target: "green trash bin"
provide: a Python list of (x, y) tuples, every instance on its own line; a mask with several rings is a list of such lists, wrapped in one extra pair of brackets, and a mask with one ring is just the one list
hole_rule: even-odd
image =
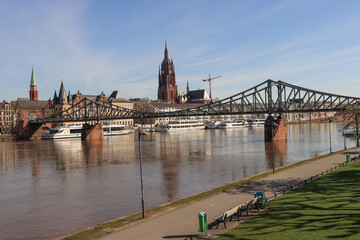
[(199, 222), (199, 231), (202, 232), (206, 232), (207, 230), (207, 217), (206, 212), (201, 212), (198, 214)]
[(260, 208), (263, 209), (265, 208), (266, 200), (265, 196), (265, 192), (254, 192), (254, 198), (256, 198), (260, 196), (261, 196), (260, 203)]
[(346, 162), (350, 162), (350, 154), (346, 154)]

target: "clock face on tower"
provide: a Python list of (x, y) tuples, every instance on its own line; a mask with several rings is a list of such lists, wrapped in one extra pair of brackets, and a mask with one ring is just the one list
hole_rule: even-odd
[(170, 75), (172, 72), (170, 69), (169, 71)]

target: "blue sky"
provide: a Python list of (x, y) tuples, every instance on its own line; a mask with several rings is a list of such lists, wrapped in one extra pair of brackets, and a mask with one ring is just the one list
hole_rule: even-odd
[(94, 1), (19, 1), (0, 1), (0, 100), (15, 100), (19, 97), (28, 97), (31, 71), (33, 65), (39, 92), (39, 99), (46, 100), (53, 96), (55, 90), (58, 92), (62, 79), (66, 89), (74, 93), (79, 90), (84, 94), (100, 94), (102, 90), (107, 96), (114, 90), (119, 90), (126, 98), (141, 97), (157, 98), (158, 69), (164, 55), (164, 42), (168, 44), (169, 56), (173, 58), (179, 90), (185, 90), (188, 79), (191, 89), (204, 88), (208, 90), (208, 85), (201, 81), (209, 75), (223, 75), (212, 83), (212, 91), (213, 97), (223, 98), (247, 89), (268, 79), (280, 80), (305, 87), (328, 92), (353, 96), (360, 96), (360, 1), (333, 1), (329, 0), (295, 1), (266, 0), (230, 1)]

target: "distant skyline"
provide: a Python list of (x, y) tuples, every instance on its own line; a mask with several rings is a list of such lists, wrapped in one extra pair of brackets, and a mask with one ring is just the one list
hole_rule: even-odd
[(357, 97), (360, 93), (359, 77), (360, 73), (360, 1), (335, 1), (329, 0), (299, 1), (268, 1), (264, 0), (216, 1), (106, 1), (93, 0), (83, 1), (52, 1), (0, 0), (0, 101), (28, 97), (32, 66), (34, 70), (40, 100), (47, 100), (53, 97), (54, 91), (58, 92), (62, 80), (67, 92), (76, 93), (78, 90), (84, 94), (94, 95), (103, 92), (109, 96), (113, 90), (118, 90), (125, 98), (148, 97), (153, 100), (157, 99), (158, 76), (159, 66), (164, 56), (165, 41), (167, 41), (169, 56), (174, 62), (177, 83), (180, 91), (186, 90), (186, 83), (189, 79), (190, 89), (208, 89), (208, 84), (201, 80), (211, 76), (223, 75), (212, 82), (212, 95), (221, 99), (245, 90), (268, 79), (279, 80), (321, 91)]

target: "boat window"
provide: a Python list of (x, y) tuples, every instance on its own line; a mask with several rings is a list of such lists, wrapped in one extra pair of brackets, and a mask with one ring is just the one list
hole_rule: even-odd
[(70, 133), (81, 133), (81, 129), (70, 129)]

